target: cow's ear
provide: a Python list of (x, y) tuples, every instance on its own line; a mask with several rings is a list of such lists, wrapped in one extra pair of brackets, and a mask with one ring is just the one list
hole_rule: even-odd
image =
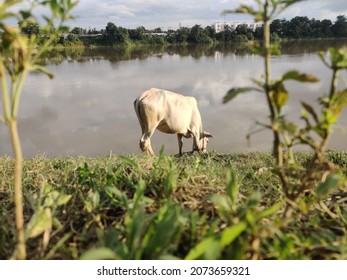
[(204, 137), (211, 138), (213, 138), (213, 135), (211, 133), (204, 131)]

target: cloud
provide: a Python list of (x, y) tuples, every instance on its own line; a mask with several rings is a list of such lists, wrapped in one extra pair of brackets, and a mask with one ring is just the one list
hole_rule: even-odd
[[(176, 29), (181, 25), (190, 27), (197, 23), (203, 26), (210, 25), (217, 21), (252, 21), (252, 17), (233, 13), (224, 17), (220, 13), (226, 9), (233, 9), (241, 5), (256, 5), (256, 0), (236, 0), (178, 0), (174, 1), (170, 0), (80, 0), (73, 13), (77, 16), (76, 20), (69, 22), (69, 26), (91, 27), (99, 29), (105, 28), (106, 24), (110, 21), (115, 23), (116, 25), (128, 28), (135, 28), (139, 26), (144, 26), (148, 28), (162, 27), (165, 29), (169, 27)], [(338, 15), (347, 15), (347, 0), (336, 0), (332, 1), (322, 0), (307, 0), (293, 5), (280, 15), (279, 18), (283, 18), (290, 19), (296, 16), (306, 16), (310, 18), (335, 20)]]

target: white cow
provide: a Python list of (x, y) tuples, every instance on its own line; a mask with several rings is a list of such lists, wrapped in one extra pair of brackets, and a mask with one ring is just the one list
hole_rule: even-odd
[(204, 131), (202, 127), (202, 122), (195, 97), (185, 96), (161, 89), (153, 88), (142, 93), (134, 102), (134, 106), (142, 131), (142, 136), (140, 140), (140, 147), (142, 151), (151, 155), (155, 155), (151, 146), (150, 139), (156, 129), (162, 132), (172, 134), (177, 134), (179, 149), (179, 155), (182, 155), (183, 137), (188, 138), (193, 138), (193, 151), (204, 152), (208, 141), (208, 138), (213, 137), (210, 133)]

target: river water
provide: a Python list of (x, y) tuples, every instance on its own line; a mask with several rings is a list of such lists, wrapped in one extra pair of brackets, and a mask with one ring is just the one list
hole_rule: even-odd
[[(133, 100), (147, 89), (155, 87), (193, 96), (197, 99), (205, 130), (213, 134), (214, 138), (210, 141), (208, 149), (219, 152), (254, 151), (270, 151), (272, 139), (270, 131), (263, 131), (253, 135), (249, 144), (246, 140), (246, 135), (257, 128), (255, 122), (267, 122), (268, 111), (264, 95), (260, 93), (249, 93), (240, 95), (227, 104), (222, 104), (223, 97), (230, 88), (252, 85), (251, 79), (259, 79), (263, 73), (263, 60), (244, 47), (225, 46), (213, 47), (202, 46), (192, 47), (184, 47), (119, 49), (106, 48), (69, 51), (55, 54), (46, 61), (47, 68), (55, 74), (55, 78), (51, 80), (42, 74), (32, 73), (27, 79), (22, 96), (19, 115), (19, 126), (23, 152), (27, 158), (40, 154), (51, 156), (102, 156), (112, 154), (131, 154), (140, 152), (138, 145), (141, 132), (133, 107)], [(347, 46), (347, 41), (313, 41), (283, 44), (282, 55), (272, 58), (272, 77), (276, 78), (287, 71), (295, 69), (317, 76), (321, 81), (314, 84), (303, 84), (291, 82), (286, 84), (290, 94), (290, 101), (284, 110), (290, 120), (299, 121), (301, 100), (318, 107), (317, 98), (328, 93), (331, 76), (330, 70), (324, 66), (316, 53), (320, 50), (326, 50), (330, 45)], [(347, 110), (345, 110), (335, 128), (329, 148), (340, 150), (347, 150)], [(166, 154), (178, 153), (177, 137), (156, 131), (152, 139), (152, 145), (156, 154), (163, 144)], [(12, 155), (8, 134), (5, 126), (0, 124), (0, 155)], [(185, 139), (183, 148), (185, 152), (191, 149), (192, 144), (190, 139)], [(342, 82), (338, 86), (345, 86)]]

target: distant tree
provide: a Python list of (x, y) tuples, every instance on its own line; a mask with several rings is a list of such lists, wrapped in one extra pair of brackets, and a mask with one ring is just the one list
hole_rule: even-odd
[(332, 21), (327, 19), (325, 19), (321, 21), (321, 33), (322, 37), (332, 37), (333, 35), (333, 33), (331, 29), (332, 25)]
[(111, 45), (115, 43), (116, 39), (117, 26), (113, 23), (112, 22), (108, 22), (106, 27), (105, 28), (105, 34), (106, 40), (107, 40), (110, 45), (111, 43)]
[(189, 35), (189, 28), (185, 27), (181, 27), (183, 28), (179, 28), (175, 33), (175, 37), (176, 43), (186, 43)]
[(249, 28), (247, 24), (242, 24), (237, 26), (235, 31), (237, 35), (240, 35), (237, 37), (237, 41), (242, 41), (253, 40), (254, 38), (253, 34), (253, 30)]
[(69, 32), (76, 35), (81, 35), (86, 33), (86, 30), (80, 27), (75, 27)]
[(117, 44), (127, 44), (129, 39), (128, 30), (122, 27), (118, 27), (114, 24), (115, 23), (109, 22), (106, 27), (105, 30), (105, 34), (106, 40), (110, 45)]
[(226, 25), (225, 26), (223, 31), (216, 34), (216, 39), (220, 42), (231, 42), (235, 40), (236, 36), (236, 32), (230, 26)]
[(153, 31), (156, 33), (162, 33), (162, 30), (159, 26), (157, 29), (156, 27)]
[(216, 33), (214, 28), (211, 26), (207, 26), (204, 31), (207, 36), (212, 39), (214, 39), (216, 37)]
[(147, 39), (146, 31), (145, 27), (141, 26), (140, 26), (135, 29), (128, 30), (129, 36), (131, 40), (140, 41)]
[(297, 39), (310, 37), (312, 33), (312, 31), (308, 17), (297, 16), (297, 17), (292, 18), (289, 23), (287, 32), (287, 37), (295, 38)]
[(263, 37), (263, 25), (259, 26), (258, 25), (254, 31), (254, 37), (259, 40), (261, 40)]
[(207, 43), (211, 42), (211, 40), (208, 36), (203, 28), (199, 25), (194, 25), (191, 29), (189, 33), (188, 40), (189, 43), (197, 44), (200, 43)]
[(25, 20), (27, 21), (22, 20), (24, 21), (19, 21), (18, 24), (19, 28), (20, 28), (22, 33), (30, 36), (33, 35), (38, 35), (40, 31), (40, 28), (38, 23), (32, 20)]
[(339, 15), (336, 20), (334, 24), (331, 28), (333, 33), (335, 37), (347, 37), (347, 17), (344, 15)]
[(276, 19), (272, 21), (270, 25), (270, 30), (271, 34), (276, 34), (280, 37), (282, 38), (285, 37), (287, 22), (287, 20), (285, 19)]

